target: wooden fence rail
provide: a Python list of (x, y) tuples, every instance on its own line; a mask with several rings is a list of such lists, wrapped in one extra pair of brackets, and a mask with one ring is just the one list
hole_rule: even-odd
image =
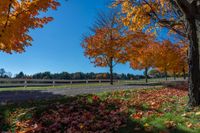
[[(58, 80), (50, 79), (52, 80), (46, 79), (1, 79), (0, 77), (0, 88), (7, 87), (33, 87), (50, 86), (61, 86), (65, 85), (80, 84), (84, 84), (99, 83), (97, 84), (109, 83), (110, 81), (109, 79), (105, 79), (91, 80), (92, 79), (84, 80)], [(141, 80), (115, 80), (113, 81), (118, 83), (116, 84), (145, 84), (145, 80), (143, 79), (139, 79)], [(148, 83), (154, 83), (165, 82), (165, 78), (156, 78), (154, 79), (150, 79), (149, 78)], [(170, 77), (169, 76), (168, 81), (175, 81), (172, 77)], [(178, 80), (182, 81), (183, 79), (181, 76), (180, 78), (176, 78), (176, 81), (180, 81)]]
[(62, 85), (77, 84), (82, 84), (99, 83), (107, 83), (111, 81), (106, 79), (92, 80), (55, 80), (51, 79), (53, 80), (45, 79), (0, 79), (0, 87), (22, 87), (43, 86), (58, 86)]

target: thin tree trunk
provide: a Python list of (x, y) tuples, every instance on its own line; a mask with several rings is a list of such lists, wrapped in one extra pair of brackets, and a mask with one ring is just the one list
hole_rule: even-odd
[(113, 61), (111, 57), (110, 62), (110, 67), (109, 65), (110, 69), (110, 84), (113, 85)]
[(173, 76), (174, 74), (174, 80), (176, 80), (176, 73), (174, 71)]
[(167, 81), (168, 80), (167, 77), (167, 69), (165, 67), (165, 80)]
[(190, 17), (189, 21), (188, 19), (189, 25), (189, 32), (190, 30), (189, 37), (190, 41), (189, 54), (189, 78), (188, 76), (189, 82), (189, 100), (188, 105), (191, 106), (199, 106), (200, 104), (200, 78), (199, 55), (200, 37), (200, 20), (195, 20), (195, 19)]
[(185, 68), (183, 66), (183, 75), (184, 81), (186, 79)]
[(148, 68), (145, 68), (145, 82), (148, 83), (148, 77), (147, 72), (148, 74)]

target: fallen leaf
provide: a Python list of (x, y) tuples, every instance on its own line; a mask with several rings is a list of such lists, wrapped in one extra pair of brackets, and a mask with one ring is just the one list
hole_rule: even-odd
[(149, 127), (150, 126), (147, 122), (146, 124), (145, 122), (144, 127)]
[(200, 111), (198, 112), (196, 112), (195, 115), (200, 115)]
[(137, 114), (133, 114), (130, 116), (134, 119), (141, 119), (142, 117), (142, 113), (135, 113)]
[(165, 121), (165, 123), (164, 123), (167, 128), (172, 128), (176, 126), (176, 123), (173, 121)]
[(189, 128), (192, 128), (193, 124), (189, 122), (186, 122), (186, 126)]

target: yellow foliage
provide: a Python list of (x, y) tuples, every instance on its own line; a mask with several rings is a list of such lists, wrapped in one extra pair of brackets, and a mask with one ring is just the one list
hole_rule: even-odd
[(38, 17), (39, 13), (44, 12), (45, 12), (50, 8), (54, 10), (55, 10), (58, 5), (59, 7), (59, 3), (55, 0), (32, 0), (34, 1), (26, 0), (1, 0), (0, 5), (0, 50), (8, 53), (12, 53), (14, 51), (18, 52), (22, 52), (24, 51), (24, 47), (32, 45), (31, 44), (32, 39), (31, 37), (28, 33), (30, 29), (41, 28), (42, 28), (44, 24), (49, 23), (47, 22), (52, 21), (52, 17)]
[[(121, 13), (122, 13), (121, 17), (125, 26), (130, 27), (128, 28), (134, 32), (135, 32), (143, 30), (147, 32), (147, 33), (151, 31), (153, 26), (154, 31), (156, 28), (157, 27), (163, 27), (163, 24), (159, 21), (162, 20), (167, 20), (171, 21), (172, 19), (174, 22), (175, 18), (178, 18), (176, 13), (172, 10), (172, 6), (170, 0), (125, 0), (115, 0), (114, 4), (113, 2), (113, 7), (120, 5), (121, 9)], [(181, 24), (177, 25), (174, 25), (173, 29), (183, 30), (183, 25), (185, 24)], [(174, 33), (174, 30), (170, 30), (173, 31)], [(151, 30), (148, 29), (151, 28)]]

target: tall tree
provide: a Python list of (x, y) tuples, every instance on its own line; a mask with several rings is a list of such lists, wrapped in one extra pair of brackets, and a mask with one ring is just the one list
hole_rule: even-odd
[(47, 23), (53, 19), (52, 17), (41, 17), (40, 13), (48, 11), (49, 8), (55, 10), (59, 4), (56, 0), (1, 0), (0, 5), (0, 50), (8, 53), (12, 53), (14, 51), (19, 52), (23, 52), (25, 47), (31, 45), (32, 38), (29, 34), (29, 30), (32, 29), (44, 27), (42, 26)]
[(200, 104), (200, 63), (199, 59), (200, 51), (199, 53), (200, 39), (200, 0), (117, 0), (113, 5), (115, 6), (119, 4), (121, 5), (123, 20), (125, 25), (129, 27), (132, 31), (141, 30), (152, 31), (152, 29), (156, 29), (160, 28), (165, 27), (177, 34), (177, 35), (188, 38), (190, 40), (189, 51), (189, 106), (199, 106)]
[(171, 62), (169, 63), (171, 64), (169, 70), (174, 76), (174, 80), (176, 78), (176, 74), (178, 73), (180, 74), (181, 72), (185, 80), (186, 78), (186, 74), (185, 74), (188, 69), (187, 53), (188, 47), (185, 42), (181, 42), (178, 44), (174, 44), (172, 51), (173, 56), (171, 57), (173, 57)]
[(168, 73), (171, 69), (174, 63), (178, 63), (176, 62), (177, 56), (176, 58), (177, 53), (175, 52), (175, 48), (173, 43), (168, 40), (164, 40), (163, 42), (157, 44), (154, 49), (157, 49), (154, 52), (155, 56), (154, 54), (154, 66), (160, 70), (160, 71), (165, 73), (165, 77), (167, 81), (167, 79)]
[(91, 62), (95, 64), (95, 66), (108, 67), (109, 67), (110, 71), (110, 83), (113, 84), (113, 67), (118, 63), (125, 63), (126, 58), (125, 54), (126, 54), (124, 47), (123, 48), (124, 42), (123, 44), (124, 37), (122, 33), (123, 27), (121, 26), (117, 17), (117, 13), (114, 11), (107, 15), (105, 14), (100, 14), (94, 26), (93, 28), (92, 26), (93, 35), (86, 37), (85, 38), (82, 44), (83, 49), (84, 47), (85, 52), (84, 52), (86, 56), (90, 58)]
[(144, 75), (145, 75), (146, 83), (148, 82), (148, 72), (149, 68), (153, 66), (153, 56), (154, 52), (153, 48), (155, 48), (152, 46), (154, 42), (154, 36), (149, 34), (150, 35), (145, 34), (142, 32), (137, 32), (131, 33), (133, 32), (126, 34), (126, 49), (130, 64), (130, 65), (133, 69), (137, 69), (141, 70), (143, 69), (145, 70)]

